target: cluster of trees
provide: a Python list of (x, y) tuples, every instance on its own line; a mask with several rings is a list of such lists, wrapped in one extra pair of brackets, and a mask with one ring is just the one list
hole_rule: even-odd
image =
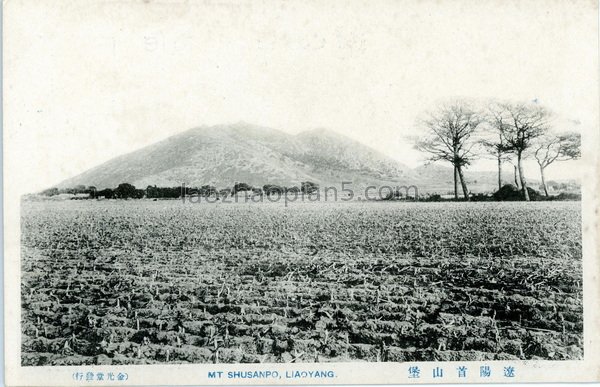
[(118, 185), (118, 187), (114, 189), (107, 188), (99, 191), (95, 186), (90, 186), (78, 185), (72, 188), (66, 188), (60, 189), (56, 188), (52, 188), (42, 191), (40, 195), (49, 196), (54, 196), (64, 194), (74, 195), (85, 194), (92, 198), (102, 197), (109, 198), (142, 198), (146, 195), (146, 191), (141, 189), (136, 189), (136, 187), (128, 183), (123, 183)]
[(229, 196), (234, 195), (240, 192), (251, 192), (255, 195), (267, 195), (291, 193), (298, 193), (311, 194), (319, 189), (319, 184), (307, 181), (301, 183), (300, 187), (295, 186), (290, 187), (268, 184), (262, 187), (254, 187), (246, 183), (236, 183), (233, 187), (229, 188), (218, 189), (214, 186), (210, 185), (204, 185), (200, 187), (189, 187), (185, 186), (171, 187), (160, 187), (148, 185), (146, 189), (138, 189), (134, 185), (127, 183), (119, 184), (116, 189), (107, 188), (98, 191), (92, 186), (86, 187), (82, 185), (74, 188), (63, 189), (53, 188), (42, 191), (41, 194), (47, 196), (54, 196), (60, 194), (88, 194), (90, 198), (97, 198), (102, 197), (108, 199), (116, 198), (120, 199), (160, 198), (180, 198), (183, 192), (186, 195), (197, 195), (205, 197), (214, 196)]
[(147, 198), (179, 198), (181, 195), (182, 187), (157, 187), (156, 185), (152, 186), (149, 185), (146, 189), (145, 194)]
[(566, 131), (556, 132), (552, 126), (552, 114), (545, 108), (536, 103), (491, 102), (484, 108), (477, 108), (465, 101), (456, 101), (429, 112), (421, 124), (426, 133), (415, 141), (415, 148), (428, 154), (430, 161), (444, 161), (450, 163), (454, 170), (454, 196), (458, 200), (458, 184), (460, 183), (464, 198), (469, 201), (469, 193), (463, 170), (479, 157), (492, 157), (497, 161), (498, 171), (498, 190), (502, 189), (502, 165), (507, 162), (513, 164), (515, 185), (521, 192), (524, 200), (531, 200), (523, 167), (523, 159), (534, 158), (539, 166), (544, 193), (548, 197), (548, 191), (545, 179), (545, 169), (554, 162), (580, 158), (581, 138), (579, 133)]
[(54, 196), (62, 194), (68, 194), (72, 195), (79, 194), (87, 194), (93, 197), (96, 191), (96, 187), (92, 186), (78, 185), (72, 188), (65, 188), (61, 189), (57, 188), (53, 188), (47, 189), (41, 192), (42, 195), (49, 196)]

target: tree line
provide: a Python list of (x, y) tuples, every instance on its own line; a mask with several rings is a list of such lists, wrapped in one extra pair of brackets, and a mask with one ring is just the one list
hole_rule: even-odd
[(296, 186), (289, 187), (272, 184), (267, 184), (260, 187), (255, 187), (246, 183), (237, 183), (230, 187), (219, 189), (211, 185), (203, 185), (199, 187), (188, 187), (184, 185), (175, 187), (159, 187), (155, 185), (148, 185), (146, 189), (139, 189), (129, 183), (121, 183), (115, 188), (106, 188), (98, 191), (95, 186), (87, 186), (81, 185), (71, 188), (62, 188), (64, 189), (53, 188), (42, 191), (41, 194), (45, 196), (54, 196), (62, 194), (69, 194), (73, 195), (82, 194), (87, 194), (91, 198), (120, 199), (136, 199), (147, 198), (158, 199), (179, 198), (183, 195), (189, 196), (196, 195), (204, 197), (215, 196), (219, 197), (235, 195), (240, 192), (250, 192), (255, 195), (282, 195), (288, 193), (297, 193), (310, 194), (318, 190), (320, 186), (316, 183), (308, 181), (301, 183), (300, 187)]
[(554, 162), (578, 159), (581, 155), (581, 134), (573, 131), (559, 130), (553, 126), (553, 116), (549, 110), (536, 103), (490, 102), (484, 107), (477, 107), (471, 103), (460, 100), (445, 104), (425, 113), (425, 118), (419, 121), (423, 134), (415, 140), (415, 148), (429, 155), (428, 160), (432, 162), (443, 161), (452, 165), (454, 172), (454, 198), (459, 199), (459, 182), (465, 200), (469, 200), (470, 195), (464, 175), (464, 170), (475, 160), (481, 156), (496, 159), (498, 172), (498, 192), (503, 188), (502, 167), (504, 163), (512, 163), (514, 170), (514, 183), (521, 193), (524, 200), (529, 201), (531, 190), (528, 186), (523, 166), (524, 159), (535, 159), (539, 167), (543, 190), (547, 198), (548, 192), (545, 176), (545, 169)]

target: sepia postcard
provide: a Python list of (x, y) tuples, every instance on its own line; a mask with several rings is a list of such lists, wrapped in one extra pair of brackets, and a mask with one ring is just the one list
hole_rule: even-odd
[(359, 0), (337, 1), (311, 0), (4, 0), (3, 5), (3, 187), (5, 384), (9, 386), (300, 385), (600, 382), (600, 276), (598, 206), (600, 167), (598, 1), (589, 0)]

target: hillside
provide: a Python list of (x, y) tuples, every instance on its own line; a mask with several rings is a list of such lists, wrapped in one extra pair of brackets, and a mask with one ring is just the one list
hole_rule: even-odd
[[(422, 192), (434, 192), (442, 194), (453, 192), (453, 169), (448, 166), (440, 164), (429, 164), (427, 165), (422, 165), (412, 170), (413, 174), (419, 176), (418, 184)], [(497, 171), (475, 171), (467, 169), (464, 172), (467, 185), (470, 191), (475, 193), (484, 192), (492, 192), (498, 189), (497, 176)], [(514, 179), (512, 171), (507, 171), (505, 167), (502, 178), (504, 184), (512, 183)], [(528, 179), (530, 186), (536, 189), (539, 183), (536, 179)], [(462, 192), (459, 181), (459, 193)]]
[[(357, 189), (371, 185), (416, 185), (421, 193), (433, 192), (444, 194), (453, 190), (453, 173), (451, 168), (442, 164), (423, 165), (413, 169), (363, 144), (330, 130), (316, 129), (293, 135), (274, 129), (239, 123), (231, 125), (205, 126), (191, 129), (152, 145), (113, 159), (59, 184), (58, 188), (73, 187), (77, 185), (94, 186), (99, 189), (116, 187), (119, 183), (128, 182), (142, 189), (149, 185), (166, 186), (178, 186), (185, 182), (188, 186), (213, 185), (219, 188), (230, 187), (237, 182), (244, 182), (256, 186), (270, 184), (297, 186), (303, 181), (312, 181), (323, 186), (340, 186), (343, 181), (353, 181), (353, 187)], [(466, 169), (465, 174), (469, 188), (473, 192), (489, 192), (497, 189), (497, 177), (494, 171), (473, 171)], [(505, 171), (504, 182), (512, 182), (512, 175)], [(531, 184), (535, 187), (536, 181), (532, 179)]]
[(190, 185), (210, 184), (219, 187), (230, 186), (237, 182), (245, 182), (253, 185), (276, 184), (291, 186), (307, 180), (324, 185), (338, 185), (343, 181), (352, 181), (357, 185), (382, 184), (416, 179), (410, 168), (362, 144), (329, 130), (319, 129), (291, 135), (278, 130), (241, 123), (237, 124), (194, 128), (152, 145), (108, 161), (84, 173), (62, 182), (57, 187), (71, 187), (79, 184), (92, 185), (98, 188), (113, 187), (125, 181), (140, 187), (149, 185), (176, 186), (184, 182)]

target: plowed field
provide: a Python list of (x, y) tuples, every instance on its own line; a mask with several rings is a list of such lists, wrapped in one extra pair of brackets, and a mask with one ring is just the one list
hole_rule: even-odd
[(287, 207), (281, 203), (215, 204), (183, 204), (179, 201), (135, 201), (24, 202), (22, 208), (22, 365), (37, 365), (356, 361), (467, 360), (500, 359), (582, 359), (583, 333), (580, 203), (296, 203)]

